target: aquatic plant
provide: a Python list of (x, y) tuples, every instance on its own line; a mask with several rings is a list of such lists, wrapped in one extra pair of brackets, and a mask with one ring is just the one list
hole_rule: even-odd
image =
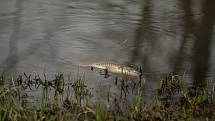
[[(144, 98), (144, 88), (140, 85), (138, 85), (133, 89), (135, 96), (134, 102), (128, 102), (127, 99), (131, 95), (128, 95), (132, 89), (132, 84), (129, 77), (125, 75), (125, 76), (117, 78), (119, 88), (123, 91), (119, 92), (125, 97), (116, 96), (113, 100), (107, 100), (110, 106), (103, 105), (98, 102), (91, 102), (92, 93), (91, 89), (85, 83), (85, 77), (79, 77), (71, 83), (66, 82), (63, 74), (58, 74), (50, 81), (44, 73), (43, 78), (41, 78), (36, 73), (34, 76), (25, 74), (19, 76), (15, 79), (11, 79), (11, 84), (0, 83), (0, 121), (27, 121), (31, 120), (38, 121), (48, 121), (52, 120), (61, 121), (65, 121), (69, 120), (80, 121), (86, 120), (91, 121), (140, 121), (145, 120), (149, 121), (164, 120), (162, 121), (171, 120), (215, 120), (215, 103), (213, 93), (214, 88), (210, 89), (194, 88), (184, 85), (178, 75), (168, 74), (158, 81), (160, 85), (158, 87), (158, 95), (155, 96), (154, 103), (150, 104), (145, 103)], [(33, 103), (29, 103), (30, 100), (28, 95), (27, 90), (32, 90), (35, 89), (42, 89), (42, 94), (37, 105), (33, 105)], [(0, 75), (1, 82), (6, 82), (5, 76)], [(67, 92), (66, 97), (62, 99), (64, 92)]]

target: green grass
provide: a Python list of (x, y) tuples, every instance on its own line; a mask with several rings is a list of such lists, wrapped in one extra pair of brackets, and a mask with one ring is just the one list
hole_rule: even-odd
[[(113, 100), (107, 100), (110, 106), (103, 105), (98, 102), (96, 103), (92, 101), (93, 93), (92, 89), (87, 86), (83, 77), (79, 77), (70, 84), (65, 81), (63, 74), (57, 74), (53, 80), (49, 80), (45, 74), (42, 79), (39, 75), (28, 75), (26, 74), (20, 75), (15, 79), (8, 80), (4, 74), (0, 74), (0, 121), (53, 121), (51, 120), (60, 121), (132, 121), (158, 121), (156, 120), (166, 121), (179, 120), (177, 121), (188, 120), (186, 121), (195, 120), (215, 120), (215, 108), (214, 89), (201, 89), (197, 88), (193, 89), (185, 85), (178, 75), (169, 74), (158, 80), (157, 94), (154, 99), (154, 103), (148, 104), (144, 102), (144, 91), (145, 85), (141, 85), (138, 80), (136, 84), (131, 83), (130, 77), (125, 75), (117, 78), (117, 86), (121, 89), (120, 96), (115, 96)], [(40, 90), (42, 93), (37, 103), (30, 103), (34, 99), (30, 99), (27, 92), (30, 90)], [(132, 91), (135, 96), (134, 101), (127, 101)], [(6, 84), (5, 82), (12, 82)]]

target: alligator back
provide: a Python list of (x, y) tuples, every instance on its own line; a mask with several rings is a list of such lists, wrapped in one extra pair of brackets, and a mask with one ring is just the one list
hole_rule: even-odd
[(88, 65), (83, 65), (81, 66), (88, 67), (92, 67), (100, 69), (106, 69), (110, 72), (116, 73), (129, 75), (132, 76), (139, 76), (140, 74), (141, 73), (133, 68), (129, 67), (125, 65), (113, 63), (93, 63)]

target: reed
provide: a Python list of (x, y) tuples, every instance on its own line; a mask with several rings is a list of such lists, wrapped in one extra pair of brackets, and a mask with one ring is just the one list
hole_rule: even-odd
[[(103, 105), (98, 102), (93, 102), (91, 98), (93, 97), (92, 90), (93, 90), (86, 85), (84, 76), (79, 77), (71, 83), (68, 83), (65, 79), (63, 74), (58, 74), (51, 80), (44, 74), (42, 78), (36, 74), (34, 75), (28, 75), (26, 74), (20, 75), (15, 79), (7, 80), (6, 76), (3, 73), (0, 77), (0, 121), (27, 121), (31, 120), (38, 121), (53, 121), (51, 120), (60, 121), (81, 121), (85, 120), (92, 121), (142, 121), (144, 120), (149, 121), (164, 120), (162, 121), (179, 120), (215, 120), (215, 110), (214, 87), (211, 89), (206, 89), (192, 88), (185, 85), (178, 75), (168, 74), (158, 80), (158, 95), (155, 96), (154, 103), (149, 104), (145, 103), (144, 93), (145, 93), (144, 87), (137, 82), (135, 89), (129, 77), (125, 75), (116, 79), (117, 81), (117, 85), (121, 90), (120, 95), (124, 95), (123, 98), (119, 96), (115, 96), (113, 100), (107, 100), (110, 106)], [(29, 90), (41, 90), (41, 97), (36, 104), (34, 103), (30, 103), (32, 100), (28, 93)], [(134, 90), (135, 97), (134, 101), (126, 102), (130, 95), (131, 90)], [(4, 82), (11, 82), (11, 84), (7, 84)]]

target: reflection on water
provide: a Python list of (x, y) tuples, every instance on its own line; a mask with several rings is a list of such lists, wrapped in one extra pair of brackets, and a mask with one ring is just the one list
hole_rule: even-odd
[(23, 0), (17, 0), (17, 2), (15, 4), (15, 9), (16, 9), (14, 13), (15, 13), (15, 15), (12, 21), (13, 26), (13, 30), (10, 36), (9, 37), (9, 50), (8, 55), (4, 61), (2, 62), (6, 67), (5, 66), (4, 71), (8, 72), (9, 70), (9, 72), (14, 71), (16, 71), (16, 67), (19, 60), (19, 58), (17, 54), (18, 48), (17, 49), (18, 37), (20, 29), (21, 22), (20, 20), (22, 16), (21, 14), (23, 7), (22, 9)]
[(136, 63), (134, 62), (140, 61), (144, 69), (144, 71), (153, 71), (150, 67), (149, 60), (150, 62), (150, 58), (149, 56), (153, 55), (153, 51), (156, 51), (157, 47), (156, 49), (155, 42), (157, 38), (156, 35), (157, 37), (156, 31), (152, 30), (155, 28), (152, 28), (153, 21), (152, 18), (152, 11), (153, 7), (151, 1), (149, 0), (145, 0), (141, 7), (142, 11), (141, 10), (142, 17), (140, 21), (139, 20), (139, 25), (136, 30), (135, 32), (135, 36), (133, 42), (134, 40), (134, 49), (132, 50), (131, 57), (131, 63)]
[[(214, 18), (215, 4), (214, 0), (204, 0), (200, 2), (196, 0), (174, 0), (170, 1), (148, 0), (111, 0), (107, 1), (97, 0), (92, 1), (88, 0), (61, 1), (55, 0), (44, 0), (32, 1), (17, 0), (14, 2), (5, 0), (1, 0), (0, 11), (0, 69), (6, 73), (11, 74), (18, 72), (46, 72), (52, 74), (59, 72), (77, 72), (78, 67), (76, 66), (91, 63), (108, 61), (122, 64), (127, 63), (139, 65), (143, 67), (143, 72), (148, 73), (152, 76), (165, 73), (172, 72), (181, 74), (184, 73), (189, 80), (194, 80), (194, 85), (199, 86), (205, 86), (207, 79), (214, 80), (214, 65), (215, 59), (212, 51), (214, 48)], [(89, 80), (97, 80), (101, 79), (98, 74), (94, 74), (85, 68), (79, 68), (88, 76)], [(90, 84), (95, 86), (97, 81), (91, 81)]]
[(195, 82), (193, 83), (198, 86), (206, 85), (206, 82), (202, 82), (207, 76), (207, 72), (209, 71), (210, 67), (209, 63), (209, 59), (211, 55), (211, 46), (212, 42), (213, 28), (215, 17), (215, 12), (214, 14), (215, 8), (215, 1), (213, 0), (207, 0), (203, 2), (202, 11), (203, 14), (201, 20), (200, 19), (199, 30), (198, 28), (195, 32), (195, 34), (196, 40), (195, 38), (194, 43), (193, 57), (192, 59), (194, 64), (193, 73)]

